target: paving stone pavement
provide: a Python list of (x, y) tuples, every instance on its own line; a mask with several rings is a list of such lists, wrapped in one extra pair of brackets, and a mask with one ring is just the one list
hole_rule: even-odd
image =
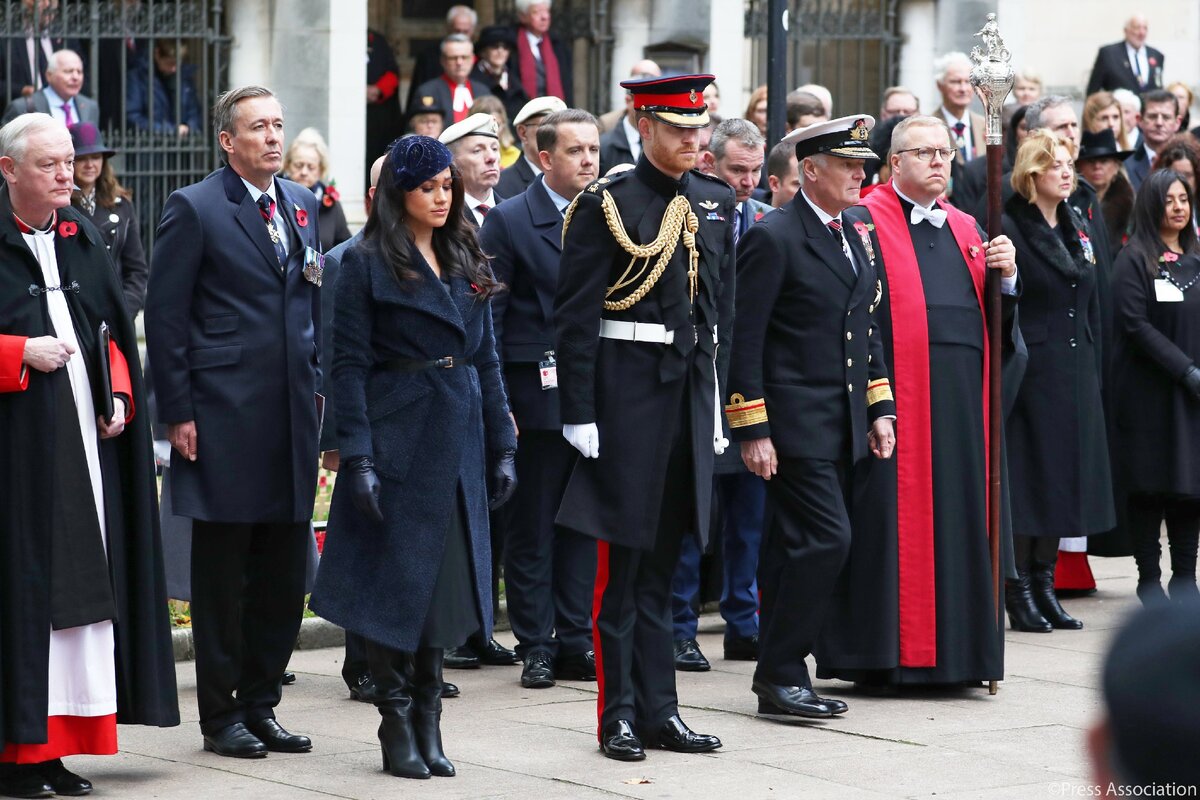
[[(1070, 612), (1086, 621), (1084, 631), (1043, 634), (1007, 633), (1007, 678), (994, 698), (981, 689), (882, 698), (857, 696), (847, 684), (818, 680), (817, 692), (846, 699), (851, 711), (833, 721), (781, 723), (755, 718), (756, 701), (749, 688), (753, 664), (721, 659), (721, 619), (713, 614), (701, 618), (700, 645), (713, 664), (712, 672), (678, 674), (682, 717), (696, 730), (721, 736), (725, 746), (713, 754), (682, 755), (652, 750), (644, 763), (625, 764), (604, 759), (595, 747), (595, 683), (565, 682), (547, 691), (521, 689), (518, 666), (447, 672), (448, 679), (462, 686), (462, 697), (444, 702), (445, 748), (459, 770), (457, 778), (420, 781), (395, 778), (381, 772), (375, 709), (349, 700), (340, 676), (341, 648), (296, 651), (291, 664), (299, 682), (286, 688), (277, 716), (289, 730), (313, 736), (313, 753), (244, 761), (203, 753), (197, 722), (194, 664), (177, 665), (183, 725), (175, 729), (120, 728), (118, 756), (69, 758), (67, 765), (94, 781), (96, 798), (252, 798), (259, 800), (325, 798), (388, 798), (586, 800), (601, 798), (756, 800), (771, 798), (855, 799), (936, 797), (940, 800), (1049, 799), (1089, 782), (1083, 733), (1098, 714), (1100, 665), (1108, 640), (1135, 605), (1133, 559), (1091, 559), (1100, 590), (1093, 596), (1063, 602)], [(511, 634), (497, 634), (502, 643), (513, 645)]]

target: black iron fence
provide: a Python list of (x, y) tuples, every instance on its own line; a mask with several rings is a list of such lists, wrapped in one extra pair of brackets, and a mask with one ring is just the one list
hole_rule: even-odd
[[(80, 94), (98, 103), (96, 118), (75, 120), (97, 122), (107, 145), (118, 152), (113, 162), (119, 181), (133, 192), (147, 251), (151, 250), (160, 210), (171, 191), (201, 179), (220, 163), (208, 115), (218, 93), (228, 86), (228, 38), (224, 33), (224, 3), (220, 0), (7, 0), (0, 8), (0, 106), (16, 105), (19, 111), (40, 110), (58, 93), (46, 70), (57, 63), (56, 51), (72, 50), (83, 60), (84, 84)], [(88, 116), (84, 102), (75, 102), (81, 116)]]
[[(838, 109), (874, 113), (878, 109), (883, 90), (898, 81), (901, 38), (899, 32), (899, 0), (790, 0), (787, 37), (788, 49), (786, 84), (792, 88), (808, 83), (816, 83), (828, 87), (833, 95), (835, 114)], [(751, 42), (752, 85), (766, 84), (767, 0), (747, 0), (746, 30)]]

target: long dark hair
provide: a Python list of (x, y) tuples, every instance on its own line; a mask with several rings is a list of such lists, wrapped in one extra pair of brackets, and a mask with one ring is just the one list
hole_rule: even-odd
[[(1159, 270), (1158, 259), (1167, 248), (1160, 235), (1160, 226), (1165, 216), (1167, 192), (1176, 181), (1185, 188), (1190, 208), (1195, 211), (1193, 194), (1186, 181), (1177, 171), (1165, 169), (1149, 173), (1136, 194), (1132, 217), (1132, 232), (1126, 247), (1142, 260), (1151, 274), (1157, 275)], [(1197, 249), (1197, 237), (1191, 221), (1179, 233), (1179, 245), (1185, 255), (1195, 253)]]
[[(482, 298), (491, 297), (503, 287), (493, 276), (487, 258), (481, 250), (475, 228), (468, 223), (464, 215), (464, 186), (460, 171), (453, 164), (449, 167), (452, 181), (451, 202), (445, 225), (433, 229), (432, 244), (441, 268), (450, 275), (462, 277), (474, 286)], [(363, 229), (364, 239), (376, 247), (391, 266), (402, 288), (423, 277), (412, 265), (413, 235), (406, 221), (405, 198), (406, 192), (395, 182), (390, 156), (382, 170), (367, 222)]]
[[(95, 201), (98, 206), (106, 208), (114, 208), (119, 197), (128, 203), (132, 200), (132, 192), (119, 182), (111, 165), (109, 158), (105, 156), (102, 163), (102, 168), (95, 185)], [(82, 192), (77, 189), (72, 192), (72, 201), (77, 207), (81, 205)]]

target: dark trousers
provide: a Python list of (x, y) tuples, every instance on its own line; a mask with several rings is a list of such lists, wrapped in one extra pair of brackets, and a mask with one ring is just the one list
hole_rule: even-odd
[(518, 642), (516, 650), (521, 658), (538, 649), (554, 655), (577, 655), (591, 650), (591, 603), (597, 556), (594, 541), (573, 531), (556, 527), (554, 521), (576, 453), (559, 431), (529, 430), (522, 430), (516, 458), (517, 488), (511, 502), (505, 541), (504, 568), (508, 618)]
[(1161, 577), (1160, 559), (1161, 555), (1161, 526), (1165, 519), (1169, 544), (1173, 577), (1195, 579), (1198, 541), (1200, 537), (1200, 501), (1162, 495), (1132, 494), (1128, 502), (1128, 521), (1140, 581), (1159, 581)]
[(348, 688), (352, 689), (358, 686), (360, 679), (370, 674), (366, 649), (368, 641), (360, 635), (347, 631), (345, 637), (345, 651), (343, 665), (341, 672), (344, 681)]
[[(721, 511), (723, 585), (720, 604), (721, 615), (726, 623), (725, 636), (730, 637), (750, 637), (758, 633), (758, 588), (756, 575), (762, 536), (766, 491), (763, 479), (748, 472), (715, 476), (713, 495)], [(673, 636), (676, 641), (696, 638), (698, 625), (697, 602), (700, 586), (701, 553), (696, 537), (684, 537), (680, 557), (673, 579)]]
[(687, 443), (680, 436), (669, 456), (658, 529), (654, 549), (647, 551), (599, 541), (593, 607), (593, 635), (598, 681), (598, 714), (600, 730), (619, 719), (630, 720), (638, 728), (653, 730), (677, 712), (671, 609), (671, 581), (678, 559), (681, 539), (694, 529), (695, 512), (692, 462)]
[(776, 475), (766, 482), (767, 499), (766, 528), (759, 564), (759, 584), (762, 594), (759, 655), (755, 678), (779, 685), (811, 686), (805, 658), (809, 655), (822, 624), (835, 584), (848, 556), (852, 533), (847, 509), (851, 491), (851, 469), (848, 462), (824, 460), (780, 458)]
[(309, 523), (215, 523), (196, 520), (193, 524), (191, 571), (191, 607), (200, 726), (204, 734), (212, 734), (231, 724), (275, 717), (273, 709), (281, 700), (281, 680), (296, 641), (303, 613), (306, 551), (308, 545)]

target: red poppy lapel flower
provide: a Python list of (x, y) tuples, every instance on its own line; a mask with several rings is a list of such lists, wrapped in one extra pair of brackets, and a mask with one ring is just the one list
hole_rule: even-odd
[(308, 223), (308, 215), (306, 210), (297, 205), (295, 208), (295, 216), (297, 224), (300, 228), (305, 228)]
[(333, 181), (327, 186), (325, 187), (323, 192), (322, 203), (324, 207), (329, 208), (336, 202), (340, 201), (340, 194), (337, 190)]
[(69, 238), (75, 236), (78, 232), (78, 225), (76, 222), (69, 220), (63, 220), (58, 224), (57, 229), (58, 235), (64, 238)]
[(1148, 60), (1149, 66), (1154, 67), (1158, 65), (1157, 59), (1154, 57), (1150, 57)]
[(470, 288), (475, 294), (479, 294), (481, 291), (478, 285), (474, 283), (470, 283)]
[(764, 212), (760, 211), (757, 211), (754, 217), (754, 221), (757, 222), (764, 218)]

